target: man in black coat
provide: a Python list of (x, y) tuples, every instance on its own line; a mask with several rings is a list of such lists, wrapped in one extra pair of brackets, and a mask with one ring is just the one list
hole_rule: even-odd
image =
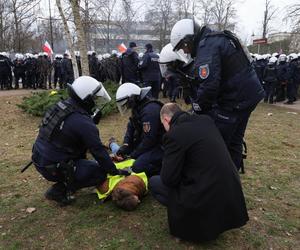
[(178, 106), (174, 103), (170, 103), (163, 106), (161, 110), (161, 120), (167, 132), (163, 139), (164, 151), (164, 155), (161, 172), (161, 176), (153, 176), (149, 181), (149, 188), (156, 199), (164, 205), (166, 205), (168, 210), (168, 221), (171, 234), (182, 239), (192, 241), (200, 241), (213, 240), (221, 233), (227, 230), (245, 225), (248, 220), (248, 216), (239, 176), (236, 168), (231, 158), (223, 139), (214, 122), (208, 115), (199, 115), (182, 112)]

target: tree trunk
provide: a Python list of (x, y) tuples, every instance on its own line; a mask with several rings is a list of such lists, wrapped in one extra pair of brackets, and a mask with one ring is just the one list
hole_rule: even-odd
[(89, 75), (89, 68), (87, 54), (87, 50), (86, 39), (83, 27), (81, 20), (79, 3), (78, 0), (70, 0), (72, 11), (73, 11), (74, 21), (76, 28), (77, 40), (81, 57), (81, 61), (82, 73), (84, 75)]
[(75, 79), (78, 78), (79, 75), (78, 70), (75, 53), (74, 52), (72, 40), (71, 34), (62, 8), (61, 2), (60, 0), (56, 0), (56, 4), (58, 8), (62, 21), (63, 21), (64, 29), (69, 50), (71, 54), (72, 64), (73, 66)]

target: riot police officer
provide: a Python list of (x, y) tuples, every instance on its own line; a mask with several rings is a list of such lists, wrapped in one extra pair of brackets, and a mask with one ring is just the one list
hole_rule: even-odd
[(124, 83), (117, 89), (116, 96), (117, 105), (121, 114), (127, 109), (131, 109), (131, 116), (128, 123), (126, 133), (124, 137), (124, 143), (117, 152), (117, 154), (123, 157), (128, 156), (136, 160), (132, 168), (133, 172), (145, 172), (147, 176), (151, 176), (155, 174), (159, 174), (163, 153), (161, 145), (162, 137), (164, 130), (160, 121), (160, 111), (163, 104), (156, 100), (152, 100), (147, 96), (151, 89), (151, 87), (141, 88), (132, 83)]
[(286, 88), (288, 80), (288, 68), (287, 57), (285, 54), (281, 54), (278, 59), (277, 73), (278, 83), (277, 87), (276, 100), (277, 102), (284, 101), (286, 97)]
[(139, 77), (138, 67), (139, 61), (138, 55), (136, 51), (137, 46), (135, 42), (130, 42), (129, 47), (126, 51), (126, 52), (122, 54), (121, 61), (121, 65), (122, 83), (130, 82), (133, 83), (139, 83), (140, 80)]
[(251, 112), (254, 110), (257, 104), (264, 96), (264, 91), (251, 64), (251, 57), (243, 47), (235, 35), (229, 31), (216, 32), (205, 26), (201, 26), (198, 20), (194, 19), (184, 19), (177, 22), (172, 29), (170, 37), (172, 46), (177, 52), (187, 63), (191, 57), (194, 61), (195, 78), (197, 77), (200, 85), (197, 90), (197, 97), (192, 104), (194, 111), (200, 113), (206, 113), (212, 116), (224, 139), (234, 162), (238, 169), (242, 168), (243, 164), (242, 156), (243, 144), (243, 138)]
[(265, 83), (266, 88), (265, 86), (266, 94), (264, 100), (265, 103), (268, 103), (273, 104), (273, 100), (275, 93), (278, 81), (277, 76), (278, 75), (276, 63), (277, 62), (277, 58), (275, 57), (271, 57), (268, 64), (265, 69), (264, 72), (263, 79)]
[(160, 89), (160, 85), (161, 79), (159, 66), (158, 62), (159, 56), (155, 53), (153, 52), (153, 48), (151, 43), (145, 45), (146, 50), (139, 64), (139, 69), (141, 73), (143, 81), (144, 86), (149, 86), (151, 87), (151, 91), (152, 97), (158, 99)]
[(63, 88), (66, 88), (68, 83), (71, 84), (74, 80), (74, 74), (72, 62), (70, 58), (70, 56), (68, 52), (64, 53), (61, 65), (61, 73), (63, 77)]
[(15, 89), (18, 89), (19, 87), (19, 80), (22, 79), (22, 82), (23, 88), (26, 88), (25, 79), (25, 71), (24, 56), (21, 54), (16, 54), (15, 56), (15, 60), (13, 62), (13, 68), (15, 84)]
[[(83, 76), (76, 79), (72, 85), (68, 85), (68, 89), (70, 98), (64, 101), (60, 101), (46, 112), (41, 124), (38, 136), (33, 147), (33, 151), (32, 160), (37, 170), (46, 179), (55, 183), (45, 194), (47, 199), (54, 200), (63, 205), (69, 204), (71, 200), (70, 194), (81, 188), (100, 185), (106, 179), (107, 173), (114, 175), (128, 175), (129, 173), (125, 170), (117, 170), (104, 147), (99, 137), (99, 132), (91, 116), (99, 98), (104, 98), (107, 102), (111, 99), (102, 84), (93, 78), (87, 76)], [(86, 159), (87, 149), (92, 154), (96, 161)]]
[(9, 89), (10, 87), (10, 81), (9, 77), (11, 76), (11, 67), (13, 66), (11, 62), (8, 57), (6, 52), (1, 52), (0, 55), (0, 82), (1, 90), (3, 90), (5, 88)]
[(62, 89), (63, 87), (63, 79), (62, 74), (61, 67), (63, 56), (61, 54), (57, 54), (55, 57), (54, 64), (53, 62), (54, 74), (54, 88), (58, 87), (57, 86), (57, 83), (59, 83), (59, 88)]

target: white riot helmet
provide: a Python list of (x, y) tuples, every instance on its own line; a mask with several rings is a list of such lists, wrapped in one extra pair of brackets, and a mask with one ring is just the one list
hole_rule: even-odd
[(95, 79), (89, 76), (81, 76), (74, 81), (72, 85), (68, 83), (68, 89), (70, 97), (74, 99), (77, 102), (84, 108), (89, 112), (91, 112), (94, 107), (100, 106), (112, 100), (111, 99), (111, 98), (104, 87), (101, 82), (99, 82)]
[(140, 88), (140, 87), (135, 84), (131, 83), (123, 83), (118, 89), (116, 93), (116, 98), (117, 106), (122, 116), (127, 109), (128, 108), (132, 108), (134, 104), (135, 104), (139, 101), (143, 100), (147, 95), (151, 89), (151, 87)]
[(160, 69), (162, 76), (164, 76), (166, 71), (167, 71), (167, 65), (165, 64), (173, 62), (177, 60), (182, 61), (184, 62), (180, 56), (175, 52), (173, 51), (173, 47), (171, 43), (168, 44), (162, 48), (158, 62), (159, 62)]
[(281, 54), (278, 59), (278, 62), (283, 62), (287, 61), (287, 57), (286, 54)]
[(112, 50), (111, 54), (113, 55), (117, 55), (118, 54), (117, 50)]
[(194, 38), (195, 36), (201, 29), (200, 21), (196, 18), (191, 19), (183, 19), (177, 22), (173, 27), (171, 31), (170, 40), (171, 43), (173, 47), (173, 50), (177, 52), (182, 58), (187, 64), (189, 60), (189, 57), (183, 52), (182, 47), (184, 46), (193, 45)]
[(80, 55), (80, 51), (74, 51), (75, 56), (79, 57)]
[(298, 58), (298, 55), (296, 53), (292, 53), (289, 55), (290, 61), (294, 60)]
[(280, 54), (276, 52), (272, 54), (272, 57), (278, 57), (279, 55)]
[(256, 55), (255, 57), (257, 61), (262, 60), (265, 58), (261, 55), (257, 54)]
[(2, 52), (2, 55), (5, 57), (9, 58), (9, 56), (10, 56), (8, 52)]
[(277, 58), (275, 57), (271, 57), (269, 60), (269, 64), (275, 64), (277, 62)]

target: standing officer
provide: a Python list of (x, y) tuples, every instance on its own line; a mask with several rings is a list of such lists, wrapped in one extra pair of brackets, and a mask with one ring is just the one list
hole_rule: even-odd
[(63, 79), (62, 74), (61, 67), (63, 56), (61, 54), (57, 54), (55, 57), (54, 64), (53, 62), (54, 74), (54, 88), (58, 87), (57, 86), (57, 83), (59, 83), (59, 88), (61, 89), (63, 88), (62, 83), (63, 85)]
[(26, 87), (25, 80), (25, 71), (24, 56), (21, 54), (16, 54), (15, 56), (15, 60), (13, 62), (13, 68), (15, 84), (15, 89), (18, 89), (19, 87), (19, 80), (22, 79), (22, 84), (24, 89)]
[(63, 56), (61, 67), (61, 73), (63, 77), (63, 88), (66, 88), (68, 83), (71, 84), (74, 80), (74, 74), (72, 62), (70, 58), (70, 56), (66, 51)]
[(251, 64), (250, 56), (244, 49), (237, 38), (230, 31), (216, 32), (205, 26), (201, 27), (197, 19), (193, 19), (184, 19), (177, 22), (172, 29), (171, 34), (171, 43), (175, 51), (187, 62), (191, 56), (195, 62), (194, 66), (195, 74), (200, 84), (197, 90), (197, 98), (193, 100), (192, 105), (195, 112), (200, 113), (210, 113), (213, 118), (223, 137), (230, 152), (232, 159), (239, 170), (243, 164), (242, 157), (243, 143), (243, 139), (250, 115), (260, 101), (264, 96), (264, 91)]
[(11, 74), (11, 68), (12, 64), (8, 57), (7, 56), (6, 52), (1, 52), (0, 55), (0, 82), (1, 90), (5, 89), (3, 88), (8, 88), (8, 90), (10, 85), (9, 81), (10, 81), (9, 77)]
[(26, 55), (25, 64), (26, 74), (26, 86), (30, 88), (36, 89), (36, 76), (37, 60), (34, 56), (33, 54), (27, 53)]
[(144, 54), (139, 64), (139, 69), (141, 73), (143, 81), (145, 87), (150, 86), (151, 88), (152, 97), (156, 99), (158, 99), (160, 89), (160, 85), (161, 79), (159, 65), (158, 63), (159, 57), (156, 53), (153, 52), (153, 48), (151, 43), (145, 45), (146, 52)]
[(164, 130), (160, 121), (160, 111), (163, 104), (156, 100), (149, 99), (148, 94), (152, 87), (141, 88), (132, 83), (124, 83), (117, 89), (116, 96), (117, 105), (122, 115), (127, 108), (131, 110), (131, 116), (128, 123), (126, 133), (124, 137), (124, 142), (116, 154), (123, 157), (128, 156), (136, 160), (132, 168), (135, 173), (144, 172), (148, 175), (146, 176), (151, 176), (155, 174), (159, 174), (163, 153), (161, 145), (162, 136), (164, 132)]
[(273, 104), (273, 99), (276, 91), (277, 81), (278, 83), (277, 77), (278, 73), (277, 72), (277, 65), (276, 67), (277, 58), (275, 57), (271, 57), (268, 64), (265, 68), (264, 72), (263, 79), (265, 83), (265, 87), (266, 93), (264, 100), (265, 103)]
[[(93, 110), (96, 106), (97, 99), (101, 97), (107, 101), (111, 100), (102, 84), (93, 78), (87, 76), (83, 76), (76, 79), (72, 85), (68, 85), (68, 89), (70, 98), (64, 101), (60, 101), (46, 112), (41, 124), (38, 136), (33, 147), (33, 151), (32, 160), (37, 170), (45, 179), (56, 183), (44, 194), (47, 199), (54, 200), (63, 205), (68, 205), (71, 201), (70, 193), (84, 187), (97, 186), (106, 180), (107, 173), (114, 175), (128, 175), (129, 173), (124, 170), (117, 170), (115, 166), (111, 160), (100, 139), (98, 129), (91, 117)], [(92, 154), (96, 161), (86, 160), (86, 154), (88, 150)]]
[(287, 86), (287, 95), (288, 101), (284, 103), (287, 104), (293, 104), (297, 99), (297, 89), (298, 89), (297, 85), (299, 84), (300, 78), (300, 66), (298, 69), (299, 64), (298, 60), (298, 56), (296, 53), (292, 53), (291, 55), (290, 53), (289, 72), (289, 80)]
[(130, 82), (133, 83), (139, 83), (139, 77), (138, 68), (139, 60), (138, 55), (136, 51), (137, 46), (135, 42), (130, 42), (129, 47), (126, 51), (126, 52), (122, 54), (121, 61), (121, 65), (122, 83)]
[(278, 59), (277, 73), (278, 83), (276, 96), (276, 100), (277, 102), (284, 101), (286, 97), (286, 87), (288, 80), (288, 68), (287, 57), (285, 54), (281, 54)]

